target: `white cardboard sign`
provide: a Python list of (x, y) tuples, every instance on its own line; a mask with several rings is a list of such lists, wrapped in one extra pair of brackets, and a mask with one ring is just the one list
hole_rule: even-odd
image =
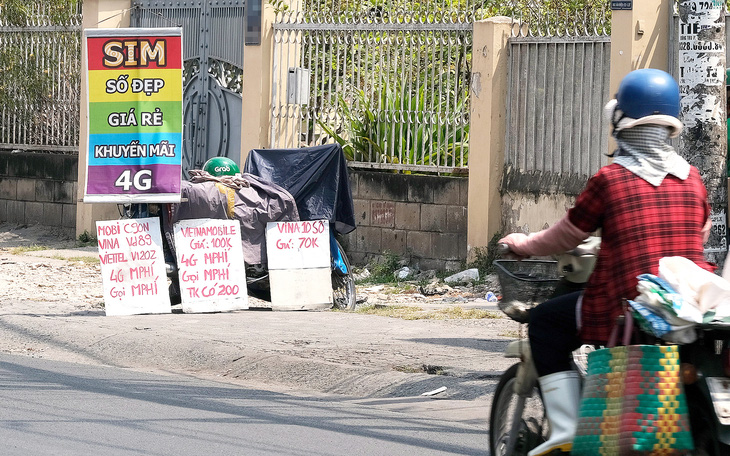
[(269, 270), (317, 268), (330, 267), (329, 222), (324, 220), (316, 221), (280, 222), (268, 222), (267, 227), (266, 240), (267, 244), (268, 266)]
[(174, 234), (178, 267), (178, 274), (182, 300), (183, 313), (205, 312), (216, 312), (248, 309), (248, 299), (240, 224), (239, 220), (196, 219), (180, 221), (174, 225)]
[(141, 218), (110, 221), (100, 221), (96, 222), (99, 255), (104, 293), (105, 311), (107, 316), (159, 313), (171, 313), (171, 307), (168, 290), (159, 218)]

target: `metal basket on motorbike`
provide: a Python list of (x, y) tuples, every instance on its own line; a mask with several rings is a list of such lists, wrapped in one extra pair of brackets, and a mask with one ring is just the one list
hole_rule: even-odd
[(521, 323), (528, 322), (528, 309), (552, 297), (559, 282), (559, 278), (556, 261), (542, 260), (495, 260), (494, 264), (502, 292), (502, 299), (497, 306), (509, 317)]

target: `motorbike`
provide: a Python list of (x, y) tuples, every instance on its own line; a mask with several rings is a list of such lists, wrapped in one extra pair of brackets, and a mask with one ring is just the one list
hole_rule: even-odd
[[(697, 341), (679, 346), (682, 379), (687, 400), (690, 423), (695, 449), (685, 454), (701, 456), (724, 456), (730, 454), (730, 325), (716, 323), (696, 325)], [(521, 339), (509, 343), (503, 356), (520, 360), (502, 374), (494, 393), (489, 420), (490, 455), (495, 456), (523, 456), (546, 440), (550, 432), (528, 340), (521, 335)], [(498, 260), (494, 262), (502, 290), (502, 300), (498, 305), (504, 313), (524, 326), (529, 323), (529, 308), (555, 296), (584, 288), (596, 259), (598, 244), (594, 237), (580, 246), (559, 256), (557, 260)], [(573, 353), (573, 368), (585, 377), (588, 353), (600, 347), (584, 345)], [(646, 343), (664, 343), (645, 333)]]
[[(227, 194), (220, 194), (217, 190), (207, 194), (193, 184), (184, 182), (181, 203), (152, 203), (123, 205), (122, 218), (159, 217), (161, 222), (164, 253), (172, 305), (181, 303), (181, 296), (173, 231), (174, 223), (180, 220), (195, 218), (238, 218), (241, 223), (242, 242), (255, 248), (244, 251), (246, 283), (249, 295), (270, 301), (269, 275), (264, 250), (266, 222), (305, 220), (328, 220), (330, 227), (331, 276), (333, 292), (333, 308), (352, 311), (356, 305), (356, 289), (351, 267), (347, 254), (337, 238), (337, 234), (346, 234), (355, 228), (354, 211), (344, 155), (338, 144), (294, 149), (251, 150), (242, 173), (247, 188), (240, 190), (225, 189)], [(205, 203), (211, 196), (223, 198), (224, 202)], [(236, 212), (226, 210), (226, 203), (235, 201)], [(262, 255), (246, 258), (246, 253), (260, 250)]]

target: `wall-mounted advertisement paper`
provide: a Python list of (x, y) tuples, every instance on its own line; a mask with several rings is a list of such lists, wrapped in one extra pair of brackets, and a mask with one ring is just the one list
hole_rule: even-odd
[(182, 174), (182, 28), (129, 28), (124, 29), (85, 29), (84, 34), (87, 45), (86, 64), (88, 111), (88, 144), (84, 203), (179, 202)]
[(99, 255), (104, 293), (105, 312), (107, 316), (143, 314), (170, 313), (171, 309), (167, 281), (159, 218), (148, 218), (102, 221), (96, 222)]
[(181, 292), (183, 312), (187, 313), (232, 311), (248, 309), (248, 296), (240, 224), (238, 220), (195, 219), (178, 221), (173, 227), (177, 258), (179, 283)]

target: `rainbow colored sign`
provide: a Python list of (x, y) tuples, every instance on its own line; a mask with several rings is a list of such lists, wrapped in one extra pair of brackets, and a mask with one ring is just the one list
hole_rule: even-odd
[(88, 146), (84, 203), (100, 202), (120, 203), (133, 202), (179, 202), (182, 170), (182, 28), (127, 29), (88, 29), (84, 31), (87, 47), (88, 133)]

